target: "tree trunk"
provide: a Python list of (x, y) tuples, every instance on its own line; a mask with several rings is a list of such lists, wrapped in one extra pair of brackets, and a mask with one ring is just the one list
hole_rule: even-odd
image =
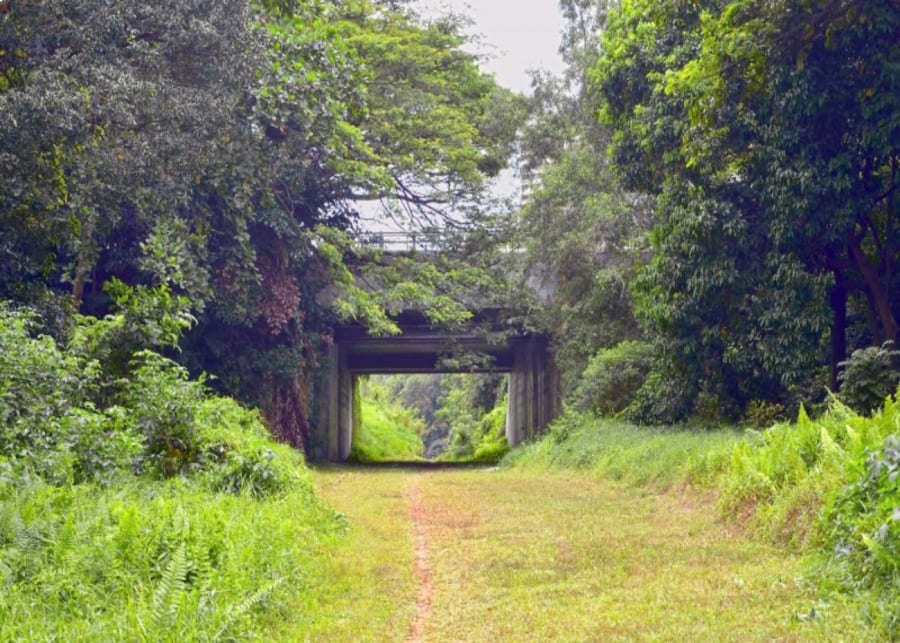
[(871, 264), (861, 247), (859, 242), (852, 234), (847, 233), (847, 241), (849, 252), (855, 266), (862, 276), (865, 283), (865, 290), (876, 315), (872, 329), (875, 342), (879, 344), (885, 341), (897, 339), (897, 322), (892, 310), (887, 284), (882, 283), (877, 271)]
[(847, 301), (848, 297), (847, 289), (843, 274), (840, 270), (834, 270), (835, 284), (830, 293), (830, 304), (833, 314), (833, 320), (831, 332), (831, 347), (830, 386), (832, 391), (838, 391), (840, 387), (840, 382), (838, 378), (840, 363), (846, 360)]

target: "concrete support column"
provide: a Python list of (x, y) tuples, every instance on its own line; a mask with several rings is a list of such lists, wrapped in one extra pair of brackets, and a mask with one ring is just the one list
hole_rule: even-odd
[(508, 392), (509, 396), (506, 429), (507, 442), (513, 447), (537, 437), (555, 417), (558, 410), (558, 377), (555, 367), (547, 350), (546, 340), (542, 338), (533, 338), (517, 343), (513, 348), (513, 366), (509, 376)]
[(316, 430), (316, 457), (321, 460), (328, 461), (335, 461), (339, 454), (339, 397), (338, 393), (340, 386), (340, 351), (338, 345), (333, 345), (328, 348), (327, 360), (322, 385), (320, 415)]
[(343, 462), (349, 458), (352, 443), (354, 416), (354, 395), (356, 384), (356, 378), (344, 367), (339, 380), (339, 406), (338, 447), (337, 460)]

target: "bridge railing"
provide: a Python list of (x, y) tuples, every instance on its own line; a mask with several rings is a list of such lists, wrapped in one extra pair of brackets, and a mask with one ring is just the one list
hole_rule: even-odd
[(397, 231), (387, 231), (385, 232), (363, 232), (355, 236), (357, 243), (366, 248), (379, 250), (386, 253), (393, 254), (434, 253), (439, 252), (445, 245), (447, 234), (437, 231), (419, 231), (415, 232)]

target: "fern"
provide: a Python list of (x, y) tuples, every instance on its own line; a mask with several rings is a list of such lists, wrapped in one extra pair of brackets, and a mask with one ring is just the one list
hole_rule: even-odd
[(241, 617), (242, 617), (264, 601), (268, 596), (286, 582), (284, 577), (279, 577), (261, 587), (255, 592), (247, 597), (239, 604), (231, 607), (226, 610), (225, 621), (212, 640), (221, 640)]
[(159, 585), (154, 593), (152, 601), (153, 619), (157, 631), (165, 631), (174, 621), (177, 615), (179, 604), (187, 587), (186, 578), (189, 568), (189, 564), (185, 545), (182, 541), (172, 555), (161, 577)]

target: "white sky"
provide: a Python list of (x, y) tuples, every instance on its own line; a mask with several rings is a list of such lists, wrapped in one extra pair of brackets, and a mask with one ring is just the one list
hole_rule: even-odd
[(466, 14), (474, 19), (473, 33), (482, 37), (486, 50), (477, 52), (489, 54), (492, 58), (483, 65), (486, 70), (495, 74), (499, 83), (505, 87), (529, 94), (530, 82), (527, 70), (537, 68), (546, 69), (558, 74), (563, 71), (563, 64), (558, 54), (562, 22), (557, 0), (418, 0), (420, 11), (427, 16), (447, 8)]

